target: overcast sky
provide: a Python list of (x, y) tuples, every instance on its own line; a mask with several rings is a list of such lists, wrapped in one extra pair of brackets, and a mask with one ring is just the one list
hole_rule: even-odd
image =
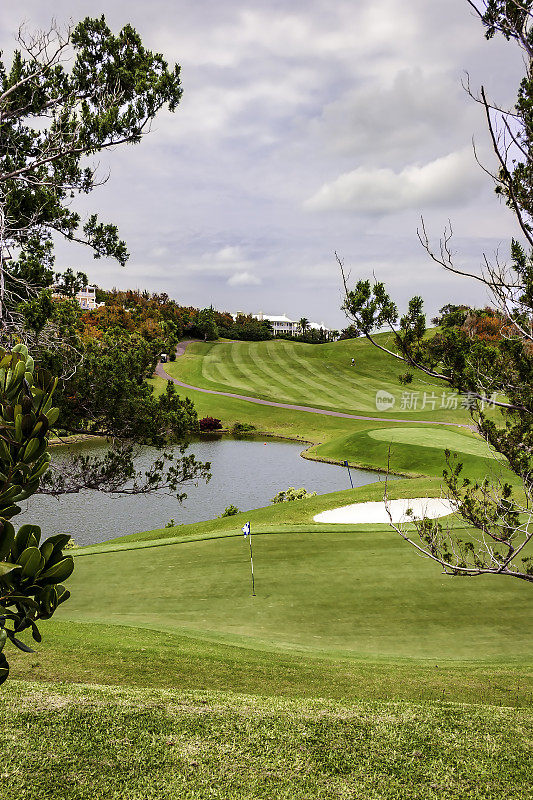
[(100, 157), (102, 174), (110, 170), (110, 181), (76, 206), (84, 212), (97, 211), (103, 220), (117, 223), (132, 255), (125, 269), (108, 260), (95, 261), (82, 246), (58, 246), (57, 267), (83, 269), (100, 286), (164, 291), (182, 304), (307, 317), (332, 327), (345, 326), (335, 250), (342, 256), (354, 280), (374, 275), (387, 283), (400, 306), (414, 293), (424, 296), (430, 315), (447, 301), (481, 303), (486, 299), (475, 282), (452, 277), (430, 261), (418, 242), (416, 230), (421, 213), (436, 241), (448, 219), (452, 220), (457, 264), (472, 268), (480, 264), (483, 252), (508, 251), (509, 237), (517, 233), (510, 213), (496, 198), (489, 180), (474, 162), (471, 137), (489, 166), (491, 161), (481, 110), (460, 88), (464, 72), (502, 103), (512, 103), (523, 65), (515, 47), (499, 40), (485, 41), (482, 28), (465, 0), (223, 0), (109, 0), (105, 2), (78, 0), (2, 2), (0, 41), (6, 56), (13, 50), (15, 33), (22, 20), (31, 28), (46, 27), (53, 15), (60, 24), (103, 13), (113, 30), (131, 22), (147, 46), (182, 66), (183, 99), (174, 114), (161, 113), (145, 141)]

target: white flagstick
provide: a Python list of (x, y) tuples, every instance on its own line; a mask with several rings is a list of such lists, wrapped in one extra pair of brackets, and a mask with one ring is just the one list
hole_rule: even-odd
[(255, 593), (254, 575), (253, 566), (253, 561), (252, 538), (251, 531), (250, 522), (247, 522), (242, 528), (245, 538), (248, 536), (249, 537), (250, 555), (251, 568), (252, 586), (252, 596), (256, 596)]

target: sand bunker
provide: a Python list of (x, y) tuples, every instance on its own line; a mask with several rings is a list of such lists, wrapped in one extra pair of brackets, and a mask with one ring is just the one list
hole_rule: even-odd
[[(433, 519), (451, 514), (455, 511), (455, 507), (451, 501), (445, 499), (429, 498), (416, 498), (412, 499), (401, 499), (388, 501), (388, 506), (394, 523), (402, 523), (426, 517)], [(384, 502), (364, 502), (345, 506), (320, 513), (314, 516), (314, 522), (345, 524), (378, 523), (390, 523), (390, 518)], [(407, 509), (412, 509), (413, 515), (406, 515)]]

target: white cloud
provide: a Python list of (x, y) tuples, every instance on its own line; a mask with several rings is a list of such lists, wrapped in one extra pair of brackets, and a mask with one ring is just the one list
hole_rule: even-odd
[(475, 196), (484, 177), (474, 163), (472, 154), (468, 149), (457, 153), (452, 153), (425, 164), (408, 166), (397, 172), (389, 168), (374, 168), (360, 167), (350, 172), (344, 173), (334, 180), (323, 185), (304, 205), (306, 209), (314, 211), (344, 210), (366, 214), (388, 214), (408, 209), (423, 209), (427, 207), (450, 205), (458, 206)]
[(239, 246), (225, 246), (211, 256), (217, 263), (228, 264), (242, 263), (244, 260), (244, 254), (242, 248)]
[(227, 282), (228, 286), (236, 286), (257, 285), (261, 284), (261, 279), (255, 275), (249, 272), (237, 272), (229, 278)]
[(215, 251), (202, 253), (197, 260), (191, 261), (185, 259), (181, 266), (191, 273), (200, 273), (207, 275), (227, 277), (227, 284), (233, 286), (242, 285), (257, 285), (262, 281), (253, 273), (254, 263), (247, 256), (244, 248), (239, 245), (227, 245)]

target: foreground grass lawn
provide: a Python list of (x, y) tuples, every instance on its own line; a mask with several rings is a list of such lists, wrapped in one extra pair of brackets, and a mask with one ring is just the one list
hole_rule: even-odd
[(173, 800), (184, 799), (257, 800), (310, 800), (314, 798), (382, 800), (526, 800), (530, 795), (532, 718), (531, 711), (462, 705), (361, 702), (341, 705), (332, 701), (294, 701), (206, 692), (140, 690), (86, 685), (71, 686), (16, 683), (11, 683), (0, 695), (0, 735), (2, 743), (2, 800)]
[(44, 638), (36, 653), (29, 655), (10, 650), (12, 677), (46, 682), (87, 683), (186, 690), (229, 690), (253, 695), (292, 698), (326, 698), (348, 702), (367, 700), (449, 701), (533, 709), (533, 667), (531, 663), (483, 660), (454, 661), (421, 659), (350, 658), (299, 650), (261, 646), (257, 643), (219, 641), (191, 632), (167, 632), (131, 626), (88, 623), (62, 622), (52, 619), (43, 630)]

